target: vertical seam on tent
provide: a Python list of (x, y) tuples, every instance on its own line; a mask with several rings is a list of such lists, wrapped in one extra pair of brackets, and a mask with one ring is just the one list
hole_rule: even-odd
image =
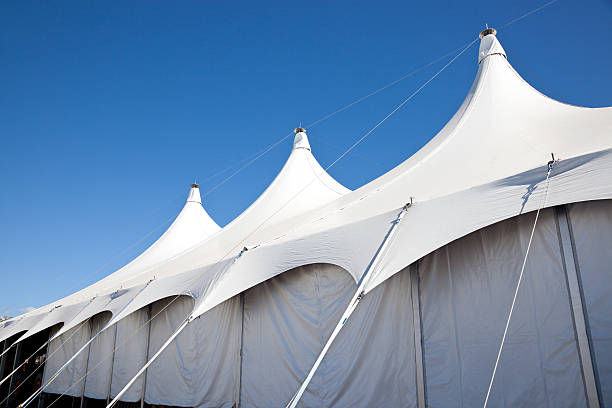
[[(83, 380), (83, 384), (81, 392), (80, 404), (80, 408), (84, 408), (84, 394), (86, 389), (87, 379), (87, 375)], [(91, 348), (91, 344), (89, 344), (87, 350), (87, 356), (85, 368), (85, 373), (89, 372), (88, 371), (89, 361)], [(90, 335), (91, 333), (91, 327), (90, 329)], [(91, 326), (91, 321), (89, 323)]]
[(238, 377), (237, 392), (235, 404), (235, 408), (239, 408), (241, 405), (241, 400), (242, 378), (243, 370), (242, 368), (243, 364), (244, 342), (244, 334), (245, 302), (245, 293), (244, 291), (239, 294), (241, 316), (240, 314), (241, 324), (240, 340), (239, 351), (239, 370)]
[(6, 340), (3, 340), (2, 343), (2, 356), (0, 359), (0, 378), (4, 378), (4, 374), (6, 362), (6, 359), (4, 353), (6, 346)]
[(425, 374), (423, 350), (422, 321), (420, 301), (420, 289), (418, 272), (419, 260), (411, 265), (409, 273), (411, 292), (412, 311), (413, 321), (413, 334), (415, 366), (416, 373), (417, 405), (418, 408), (426, 408), (425, 389)]
[(424, 393), (425, 407), (429, 406), (428, 405), (427, 390), (427, 371), (425, 359), (425, 343), (423, 327), (423, 297), (423, 293), (421, 289), (421, 275), (420, 270), (421, 260), (417, 260), (417, 278), (418, 290), (419, 312), (419, 319), (421, 326), (421, 339), (422, 348), (423, 368), (422, 366), (423, 373)]
[(107, 405), (108, 403), (110, 398), (112, 386), (112, 381), (114, 370), (114, 362), (116, 349), (117, 337), (117, 324), (113, 324), (114, 329), (113, 350), (110, 362), (111, 366), (111, 370), (110, 375), (108, 388), (107, 393)]
[[(321, 363), (322, 367), (320, 374), (319, 381), (320, 393), (318, 393), (320, 397), (320, 401), (332, 402), (333, 406), (333, 401), (338, 399), (342, 396), (334, 395), (332, 394), (332, 390), (326, 387), (322, 387), (320, 383), (327, 384), (328, 382), (328, 377), (331, 375), (330, 370), (330, 366), (328, 361), (324, 359)], [(317, 298), (319, 314), (322, 318), (322, 312), (324, 303), (322, 299), (323, 294), (321, 288), (321, 271), (325, 264), (315, 264), (317, 280), (316, 279)]]
[(453, 319), (453, 328), (455, 335), (455, 347), (458, 359), (458, 375), (460, 395), (460, 406), (463, 407), (464, 406), (463, 385), (463, 373), (462, 360), (461, 353), (459, 345), (459, 333), (458, 329), (456, 313), (454, 305), (455, 303), (454, 288), (451, 270), (450, 258), (449, 249), (449, 244), (445, 245), (445, 250), (447, 265), (447, 271), (449, 279), (449, 290), (450, 294), (449, 298)]
[[(9, 402), (11, 402), (11, 398), (10, 398), (14, 391), (15, 383), (16, 383), (15, 376), (13, 376), (10, 381), (9, 384), (9, 388), (8, 390), (9, 392), (6, 399), (5, 407), (10, 407)], [(17, 367), (19, 363), (18, 361), (21, 356), (22, 342), (18, 342), (15, 348), (15, 355), (13, 363), (13, 370)], [(16, 398), (13, 394), (12, 398), (15, 399)]]
[(595, 378), (598, 396), (601, 405), (602, 404), (603, 398), (601, 391), (601, 386), (598, 367), (597, 369), (597, 362), (592, 341), (592, 336), (589, 315), (586, 305), (584, 292), (582, 282), (582, 275), (578, 257), (577, 247), (575, 243), (575, 239), (569, 208), (567, 204), (562, 206), (565, 212), (569, 234), (576, 271), (581, 303), (585, 322), (585, 326), (591, 358), (591, 363), (593, 367), (593, 373)]
[[(148, 333), (146, 338), (145, 357), (145, 361), (148, 361), (149, 357), (150, 338), (151, 334), (152, 318), (152, 303), (147, 306)], [(143, 374), (143, 378), (141, 394), (141, 399), (140, 404), (141, 408), (144, 408), (146, 392), (146, 386), (147, 374), (148, 370), (145, 370)]]
[[(530, 277), (525, 280), (530, 283), (527, 285), (529, 292), (531, 300), (532, 306), (530, 309), (534, 323), (535, 332), (536, 336), (536, 345), (540, 361), (538, 365), (543, 384), (546, 404), (547, 407), (550, 407), (550, 403), (547, 382), (544, 370), (544, 363), (545, 361), (541, 345), (541, 335), (536, 311), (537, 305), (535, 301), (534, 291), (533, 284)], [(529, 259), (527, 261), (528, 265), (525, 269), (529, 268), (531, 263)], [(542, 218), (546, 217), (545, 216), (545, 210), (542, 210)], [(535, 246), (535, 233), (534, 235), (534, 242), (532, 243), (532, 247)], [(528, 273), (527, 276), (531, 276)]]
[[(579, 278), (579, 271), (577, 268), (577, 256), (572, 242), (573, 238), (569, 218), (565, 206), (555, 206), (556, 216), (559, 228), (559, 242), (563, 256), (563, 264), (566, 280), (571, 315), (576, 337), (576, 345), (584, 387), (585, 397), (590, 408), (599, 408), (600, 404), (600, 393), (598, 380), (593, 360), (592, 348), (589, 338), (589, 332), (586, 319), (587, 319), (584, 306), (584, 297), (581, 288)], [(570, 270), (574, 266), (574, 274), (575, 282), (570, 277)], [(583, 343), (582, 336), (586, 336), (586, 345), (580, 345)], [(564, 235), (567, 235), (566, 241), (562, 240)], [(563, 247), (569, 245), (568, 251)], [(592, 387), (595, 387), (595, 392), (593, 393)], [(571, 256), (574, 259), (567, 259)], [(561, 220), (564, 221), (562, 226)], [(567, 267), (569, 263), (571, 267)]]
[(582, 359), (580, 353), (578, 330), (572, 306), (571, 296), (571, 292), (567, 270), (567, 263), (565, 253), (563, 246), (563, 238), (562, 240), (559, 212), (559, 206), (554, 207), (555, 221), (556, 226), (558, 243), (562, 259), (562, 265), (565, 281), (568, 305), (570, 309), (570, 316), (573, 329), (574, 343), (580, 366), (580, 373), (583, 383), (583, 390), (585, 399), (588, 399), (588, 394), (586, 386), (586, 381), (584, 377), (584, 373)]

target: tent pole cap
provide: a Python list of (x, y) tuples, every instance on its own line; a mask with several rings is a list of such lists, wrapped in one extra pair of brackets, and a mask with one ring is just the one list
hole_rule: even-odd
[(301, 127), (296, 127), (298, 128), (294, 129), (294, 133), (296, 134), (301, 133), (306, 133), (306, 129), (305, 129)]
[(190, 187), (195, 188), (199, 188), (199, 184), (195, 183), (194, 183), (190, 185), (192, 186)]
[(493, 28), (486, 28), (486, 29), (480, 32), (479, 37), (481, 39), (488, 35), (495, 35), (497, 34), (497, 30)]

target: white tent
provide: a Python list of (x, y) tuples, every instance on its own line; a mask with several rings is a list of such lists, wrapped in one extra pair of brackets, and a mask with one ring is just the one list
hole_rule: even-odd
[[(332, 348), (301, 401), (304, 406), (473, 406), (483, 402), (536, 210), (543, 208), (526, 269), (526, 282), (520, 294), (506, 352), (513, 358), (501, 361), (499, 382), (492, 395), (494, 406), (592, 406), (612, 404), (612, 322), (609, 317), (612, 285), (609, 281), (612, 229), (612, 108), (582, 108), (552, 100), (532, 88), (514, 71), (492, 29), (482, 33), (476, 78), (467, 97), (449, 123), (419, 152), (383, 176), (350, 193), (331, 178), (312, 157), (305, 133), (299, 129), (290, 157), (276, 179), (253, 205), (225, 228), (200, 241), (126, 274), (120, 271), (57, 304), (47, 306), (11, 323), (0, 331), (1, 339), (27, 329), (25, 337), (59, 322), (65, 322), (58, 335), (77, 329), (80, 322), (107, 310), (119, 324), (150, 305), (162, 314), (151, 322), (147, 348), (149, 358), (187, 316), (187, 329), (147, 372), (145, 392), (137, 388), (125, 401), (144, 399), (147, 403), (183, 406), (284, 406), (303, 380), (364, 274), (368, 272), (363, 301)], [(369, 266), (393, 229), (395, 234), (371, 271)], [(189, 295), (193, 300), (182, 298), (165, 310), (162, 304), (178, 295)], [(411, 202), (399, 224), (395, 222), (405, 204)], [(555, 158), (548, 178), (550, 154)]]

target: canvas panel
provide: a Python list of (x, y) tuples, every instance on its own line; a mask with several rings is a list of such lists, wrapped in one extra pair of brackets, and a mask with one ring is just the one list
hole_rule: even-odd
[[(427, 399), (432, 407), (465, 407), (483, 405), (535, 215), (531, 213), (492, 225), (451, 243), (427, 256), (419, 262), (423, 325), (424, 353)], [(586, 407), (584, 389), (571, 314), (568, 293), (553, 210), (549, 209), (541, 212), (527, 264), (489, 401), (490, 406), (503, 407)]]
[[(147, 360), (147, 346), (149, 333), (148, 316), (148, 308), (142, 308), (120, 320), (115, 326), (117, 331), (116, 338), (112, 372), (111, 391), (111, 398), (114, 398), (122, 389), (137, 373)], [(134, 383), (122, 397), (120, 401), (135, 402), (141, 400), (144, 377)]]
[(569, 215), (575, 246), (577, 260), (591, 340), (593, 362), (602, 400), (604, 406), (612, 406), (612, 257), (612, 200), (602, 200), (573, 204), (569, 206)]
[[(49, 380), (90, 338), (90, 325), (87, 320), (83, 323), (74, 327), (49, 343), (47, 351), (47, 358), (44, 371), (43, 384), (46, 384)], [(84, 383), (83, 379), (86, 371), (87, 359), (87, 350), (84, 350), (71, 362), (45, 390), (46, 393), (59, 394), (65, 393), (66, 395), (78, 397), (82, 395)]]
[[(330, 264), (315, 264), (297, 268), (254, 287), (245, 293), (244, 336), (241, 397), (241, 407), (284, 407), (303, 381), (340, 318), (356, 289), (355, 283), (343, 269)], [(391, 407), (416, 405), (413, 332), (409, 274), (402, 272), (363, 298), (359, 306), (330, 349), (301, 400), (299, 407), (340, 407), (363, 406)]]
[[(314, 264), (293, 269), (250, 289), (244, 296), (244, 328), (241, 393), (240, 398), (241, 407), (284, 407), (298, 388), (320, 352), (356, 288), (352, 277), (341, 268), (331, 265)], [(301, 406), (318, 406), (325, 397), (318, 381), (304, 393)], [(327, 362), (323, 363), (320, 370), (326, 370)]]
[[(147, 373), (145, 399), (146, 403), (206, 408), (211, 407), (231, 407), (236, 402), (239, 373), (239, 359), (241, 323), (240, 314), (240, 302), (236, 297), (223, 303), (190, 323), (177, 338), (148, 369)], [(180, 296), (176, 301), (164, 310), (152, 321), (149, 354), (153, 355), (193, 309), (193, 299)], [(172, 299), (154, 303), (151, 314), (158, 314)]]
[[(89, 346), (89, 352), (82, 351), (88, 355), (87, 372), (87, 376), (85, 384), (85, 396), (90, 398), (99, 399), (106, 399), (108, 395), (110, 384), (110, 379), (113, 361), (113, 350), (115, 339), (115, 334), (116, 326), (112, 325), (98, 335)], [(110, 313), (95, 315), (90, 320), (92, 336), (96, 334), (106, 325), (110, 318)]]
[(373, 407), (388, 408), (417, 406), (413, 314), (410, 275), (408, 268), (376, 287), (372, 292), (366, 294), (332, 345), (321, 367), (314, 376), (312, 384), (320, 395), (324, 396), (322, 403), (310, 406), (343, 407)]

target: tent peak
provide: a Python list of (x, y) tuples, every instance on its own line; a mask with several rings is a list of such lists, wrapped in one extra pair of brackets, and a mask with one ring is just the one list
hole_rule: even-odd
[(494, 28), (487, 28), (478, 35), (481, 40), (479, 52), (478, 57), (478, 62), (479, 64), (486, 58), (491, 55), (500, 55), (507, 59), (505, 51), (499, 42), (496, 36), (497, 32)]
[(480, 32), (479, 37), (481, 39), (488, 35), (495, 35), (497, 34), (497, 30), (493, 28), (490, 28), (487, 26), (488, 27), (484, 30)]
[(310, 151), (311, 149), (306, 132), (306, 129), (302, 128), (303, 127), (299, 127), (294, 130), (295, 134), (293, 149), (303, 148), (306, 149)]
[(193, 183), (189, 192), (187, 200), (187, 203), (192, 202), (202, 204), (202, 202), (199, 188), (199, 184), (195, 183)]

